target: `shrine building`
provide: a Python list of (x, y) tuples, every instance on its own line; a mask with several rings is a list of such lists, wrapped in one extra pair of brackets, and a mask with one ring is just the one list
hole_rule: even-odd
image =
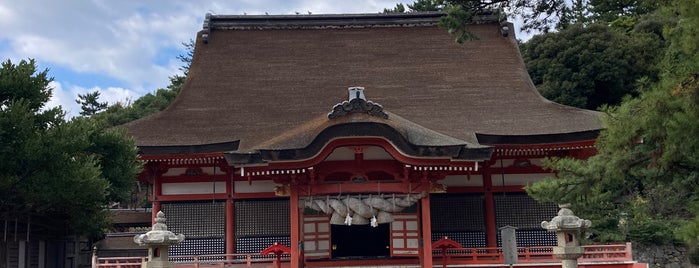
[(492, 14), (480, 15), (468, 29), (479, 38), (459, 44), (438, 22), (443, 13), (417, 12), (392, 14), (287, 15), (207, 15), (202, 29), (198, 34), (188, 76), (175, 102), (161, 113), (124, 125), (135, 138), (145, 167), (138, 180), (152, 188), (152, 212), (164, 211), (170, 231), (186, 235), (184, 242), (170, 249), (170, 256), (216, 254), (229, 255), (258, 253), (277, 242), (291, 248), (286, 267), (352, 266), (360, 263), (433, 266), (432, 243), (446, 236), (466, 248), (492, 248), (501, 247), (500, 227), (515, 226), (518, 247), (556, 245), (556, 236), (541, 228), (541, 222), (556, 216), (557, 205), (538, 203), (524, 193), (523, 186), (555, 175), (541, 165), (546, 156), (585, 158), (595, 154), (594, 141), (602, 127), (598, 112), (561, 105), (544, 99), (532, 84), (519, 51), (513, 25)]

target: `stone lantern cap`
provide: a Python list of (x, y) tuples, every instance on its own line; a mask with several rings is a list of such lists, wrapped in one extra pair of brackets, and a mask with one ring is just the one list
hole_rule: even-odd
[(570, 204), (563, 204), (559, 205), (560, 210), (557, 215), (549, 222), (544, 220), (541, 224), (542, 228), (546, 229), (550, 231), (580, 231), (591, 227), (591, 221), (589, 220), (582, 219), (574, 215), (573, 211), (570, 208)]
[(177, 244), (183, 241), (186, 237), (182, 234), (175, 234), (172, 232), (167, 230), (165, 214), (160, 210), (156, 215), (155, 221), (156, 223), (152, 226), (152, 230), (144, 234), (136, 235), (134, 238), (134, 242), (142, 246), (155, 246)]

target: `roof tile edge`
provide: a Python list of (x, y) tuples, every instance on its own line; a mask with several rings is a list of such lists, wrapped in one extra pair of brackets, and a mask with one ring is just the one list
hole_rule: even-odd
[[(441, 17), (447, 13), (442, 12), (410, 12), (406, 13), (373, 13), (351, 14), (323, 14), (301, 15), (217, 15), (207, 14), (203, 28), (206, 33), (212, 30), (240, 30), (263, 29), (315, 29), (338, 28), (363, 28), (386, 27), (409, 27), (432, 26), (438, 25)], [(471, 22), (474, 24), (497, 23), (503, 20), (497, 11), (479, 15)]]

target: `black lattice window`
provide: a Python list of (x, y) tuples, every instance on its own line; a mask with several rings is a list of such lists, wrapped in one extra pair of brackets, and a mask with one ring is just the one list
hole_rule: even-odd
[(288, 199), (277, 199), (265, 200), (257, 199), (255, 200), (246, 200), (236, 201), (235, 206), (235, 223), (236, 253), (257, 253), (276, 242), (290, 247), (290, 204)]
[(184, 241), (177, 245), (171, 247), (169, 252), (171, 256), (192, 255), (222, 254), (225, 254), (225, 240), (222, 238), (191, 238), (187, 237)]
[(225, 254), (225, 202), (190, 202), (162, 203), (161, 208), (165, 214), (166, 222), (169, 230), (177, 234), (184, 234), (186, 238), (184, 242), (170, 247), (170, 255), (174, 256), (183, 255)]
[(506, 194), (498, 194), (494, 195), (496, 219), (496, 224), (498, 228), (508, 225), (523, 229), (540, 228), (541, 221), (548, 221), (557, 215), (557, 206), (553, 204), (541, 204), (536, 201), (524, 193), (508, 193)]
[[(557, 215), (558, 209), (556, 205), (551, 203), (541, 204), (536, 201), (524, 193), (508, 193), (494, 195), (496, 219), (496, 225), (498, 228), (509, 225), (518, 228), (515, 232), (518, 246), (548, 246), (556, 244), (555, 234), (545, 231), (540, 225), (542, 221), (548, 221)], [(498, 245), (501, 245), (500, 233), (498, 231)]]
[(433, 232), (458, 232), (481, 231), (485, 231), (484, 210), (484, 202), (483, 195), (477, 195), (473, 194), (465, 195), (452, 195), (440, 194), (430, 196), (431, 222)]
[(466, 247), (485, 247), (486, 245), (484, 196), (479, 194), (462, 194), (458, 195), (450, 194), (436, 194), (430, 196), (430, 202), (432, 234), (432, 242), (446, 236)]
[[(557, 244), (555, 233), (540, 228), (540, 229), (515, 229), (515, 235), (518, 247), (548, 246), (556, 246)], [(502, 246), (501, 234), (498, 230), (497, 239), (498, 246)]]
[(264, 249), (275, 243), (283, 244), (284, 245), (290, 247), (290, 236), (272, 236), (270, 237), (254, 237), (240, 238), (236, 238), (236, 252), (241, 254), (246, 253), (258, 253)]

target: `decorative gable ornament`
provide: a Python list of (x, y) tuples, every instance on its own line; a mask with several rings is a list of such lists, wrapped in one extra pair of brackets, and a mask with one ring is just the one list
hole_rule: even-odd
[(379, 104), (371, 101), (367, 101), (363, 91), (364, 91), (364, 87), (348, 87), (349, 97), (349, 101), (344, 101), (333, 106), (332, 111), (328, 115), (328, 119), (333, 119), (354, 113), (365, 113), (371, 116), (375, 116), (380, 118), (387, 119), (388, 115), (383, 111), (383, 107)]

